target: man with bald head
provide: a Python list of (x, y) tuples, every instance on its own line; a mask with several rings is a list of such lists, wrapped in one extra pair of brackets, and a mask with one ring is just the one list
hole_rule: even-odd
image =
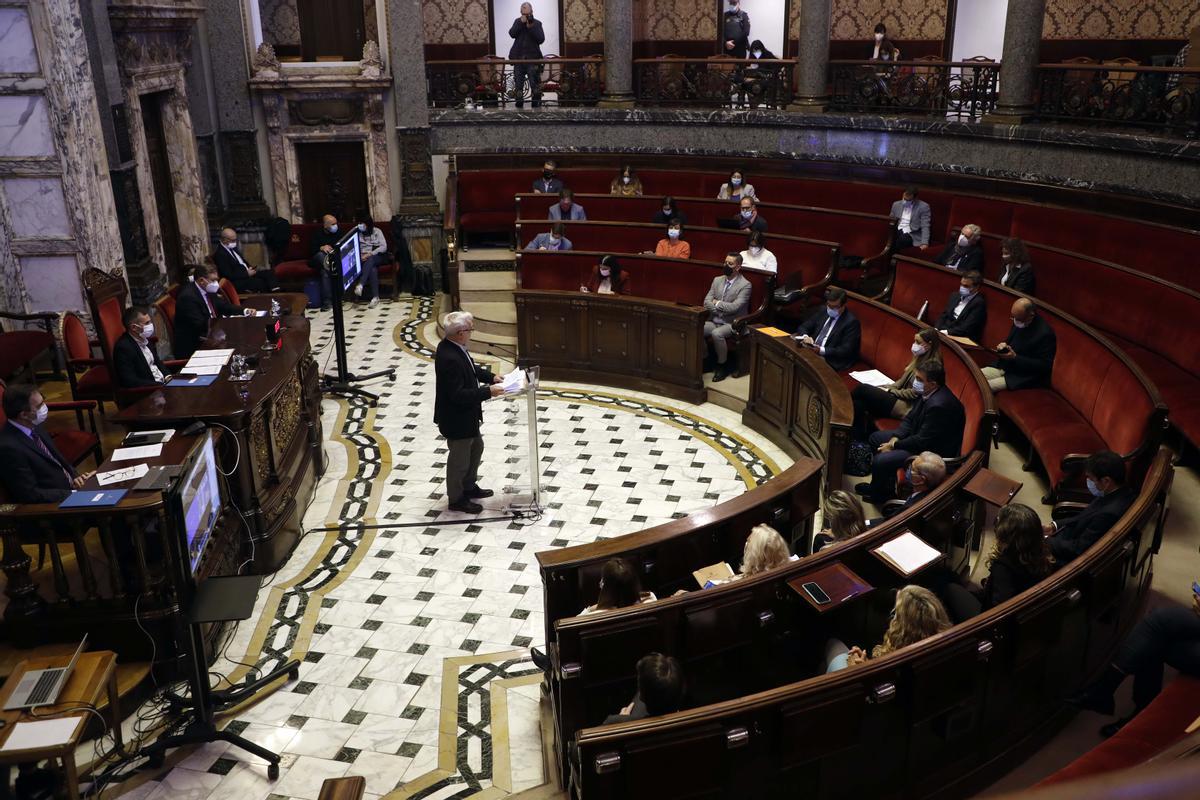
[(325, 311), (331, 309), (332, 297), (332, 289), (329, 273), (325, 267), (326, 259), (336, 251), (338, 242), (344, 234), (340, 230), (337, 218), (331, 214), (325, 214), (322, 219), (322, 227), (313, 233), (310, 243), (310, 266), (317, 271), (319, 277), (321, 290), (321, 310)]
[[(528, 60), (539, 59), (543, 57), (540, 46), (545, 40), (542, 22), (534, 17), (532, 5), (528, 1), (520, 5), (520, 15), (512, 24), (509, 34), (513, 41), (508, 57), (511, 60)], [(542, 90), (540, 78), (541, 63), (520, 63), (513, 66), (514, 95), (516, 108), (524, 108), (524, 85), (528, 81), (532, 97), (532, 107), (540, 107)]]
[(225, 227), (220, 231), (219, 245), (213, 253), (212, 258), (218, 269), (220, 277), (229, 280), (240, 293), (277, 291), (280, 287), (270, 267), (257, 268), (249, 264), (239, 245), (237, 232), (232, 228)]
[(994, 348), (998, 358), (992, 366), (983, 368), (983, 373), (993, 391), (1011, 390), (1044, 387), (1050, 384), (1057, 344), (1054, 330), (1037, 312), (1035, 304), (1029, 298), (1019, 298), (1012, 304), (1011, 315), (1013, 325), (1006, 340)]

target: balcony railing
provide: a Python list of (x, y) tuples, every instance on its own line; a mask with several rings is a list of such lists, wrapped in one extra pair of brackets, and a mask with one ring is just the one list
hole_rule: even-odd
[[(602, 57), (579, 58), (546, 57), (540, 60), (511, 60), (496, 58), (461, 60), (430, 61), (426, 63), (427, 88), (430, 107), (439, 108), (466, 107), (500, 108), (521, 104), (570, 107), (595, 105), (600, 98)], [(522, 72), (520, 92), (516, 91), (518, 72)], [(541, 97), (536, 97), (535, 84)]]
[(1200, 69), (1102, 64), (1041, 64), (1039, 68), (1038, 93), (1036, 112), (1039, 119), (1075, 122), (1092, 122), (1157, 129), (1170, 134), (1193, 138), (1200, 134)]
[(1000, 63), (984, 59), (953, 62), (919, 60), (890, 62), (839, 60), (829, 62), (832, 89), (831, 110), (847, 112), (867, 112), (885, 114), (912, 114), (952, 118), (963, 121), (977, 121), (994, 109), (998, 98)]
[(784, 108), (793, 100), (793, 73), (797, 61), (789, 59), (738, 59), (715, 57), (704, 59), (667, 57), (634, 60), (634, 72), (636, 103), (646, 106)]

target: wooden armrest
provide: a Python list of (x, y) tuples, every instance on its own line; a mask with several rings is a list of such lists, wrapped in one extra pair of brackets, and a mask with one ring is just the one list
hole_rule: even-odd
[(1069, 518), (1078, 514), (1088, 506), (1087, 503), (1071, 501), (1060, 501), (1053, 506), (1051, 514), (1051, 519), (1057, 521)]
[(98, 406), (95, 400), (79, 400), (77, 401), (64, 401), (48, 402), (46, 405), (50, 411), (57, 411), (64, 410), (68, 411), (89, 410), (93, 410)]
[(48, 323), (55, 321), (57, 318), (57, 313), (46, 312), (42, 312), (31, 314), (22, 314), (0, 311), (0, 317), (20, 321), (40, 321)]
[(103, 358), (77, 358), (68, 360), (68, 365), (73, 368), (80, 367), (102, 366), (106, 363)]
[(366, 786), (366, 779), (362, 776), (355, 775), (338, 778), (329, 778), (324, 780), (317, 800), (360, 800), (364, 797)]
[(162, 362), (164, 366), (172, 368), (181, 368), (187, 363), (187, 359), (171, 359)]

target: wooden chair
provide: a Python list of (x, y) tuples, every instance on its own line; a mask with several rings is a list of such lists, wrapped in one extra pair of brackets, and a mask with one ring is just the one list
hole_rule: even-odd
[(166, 293), (154, 302), (154, 307), (158, 317), (164, 322), (164, 328), (167, 332), (173, 347), (175, 334), (174, 329), (176, 307), (179, 289), (179, 284), (173, 284), (168, 289)]
[[(1115, 84), (1124, 85), (1131, 84), (1138, 74), (1134, 71), (1116, 70), (1109, 70), (1107, 73), (1108, 80)], [(1138, 60), (1126, 57), (1121, 57), (1116, 59), (1102, 61), (1103, 65), (1124, 66), (1130, 66), (1134, 67), (1141, 66)]]
[[(122, 408), (135, 402), (146, 394), (158, 390), (156, 386), (129, 388), (118, 387), (115, 382), (114, 347), (117, 340), (126, 331), (122, 319), (125, 307), (126, 289), (124, 279), (118, 274), (108, 273), (90, 267), (84, 274), (85, 293), (89, 302), (93, 323), (98, 335), (100, 350), (109, 375), (113, 391), (112, 398), (118, 407)], [(164, 362), (164, 366), (176, 366), (182, 362)]]
[[(56, 378), (61, 379), (63, 360), (55, 339), (52, 326), (57, 318), (57, 314), (49, 313), (23, 314), (0, 312), (0, 379), (7, 379), (31, 366), (32, 362), (45, 353), (50, 352), (53, 358)], [(5, 326), (4, 321), (23, 322), (38, 322), (42, 329), (9, 329)]]
[(65, 350), (67, 374), (73, 399), (77, 401), (97, 401), (103, 414), (103, 402), (114, 398), (111, 377), (104, 359), (93, 354), (99, 345), (98, 340), (91, 340), (81, 319), (73, 312), (68, 311), (63, 314), (60, 324), (60, 339)]
[[(91, 456), (97, 469), (104, 460), (102, 445), (97, 431), (94, 412), (98, 404), (92, 400), (74, 400), (59, 402), (47, 402), (47, 406), (51, 414), (61, 411), (74, 412), (76, 419), (76, 429), (65, 428), (49, 431), (54, 444), (66, 459), (77, 466)], [(6, 383), (0, 380), (0, 427), (8, 421), (2, 405)], [(85, 428), (84, 411), (88, 421)]]

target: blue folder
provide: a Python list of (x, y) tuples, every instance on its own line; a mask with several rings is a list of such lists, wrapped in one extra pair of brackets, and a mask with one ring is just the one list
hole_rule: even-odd
[(208, 386), (215, 382), (218, 376), (216, 375), (206, 375), (204, 376), (194, 376), (190, 378), (174, 378), (167, 384), (167, 388), (187, 388)]
[(59, 508), (86, 508), (109, 507), (114, 506), (120, 502), (128, 491), (127, 489), (118, 489), (114, 490), (81, 490), (73, 491), (65, 500), (60, 503)]

